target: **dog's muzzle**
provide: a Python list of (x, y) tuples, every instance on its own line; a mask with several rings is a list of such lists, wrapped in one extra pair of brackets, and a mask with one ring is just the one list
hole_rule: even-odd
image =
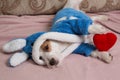
[(59, 62), (59, 61), (53, 58), (49, 61), (49, 63), (52, 67), (53, 66), (57, 65)]

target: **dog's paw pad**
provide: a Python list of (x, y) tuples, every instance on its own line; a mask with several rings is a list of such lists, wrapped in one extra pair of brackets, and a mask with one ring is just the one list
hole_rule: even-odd
[(103, 60), (107, 63), (110, 63), (113, 59), (113, 57), (110, 53), (109, 56), (106, 60)]
[(103, 53), (101, 55), (101, 60), (105, 62), (105, 63), (109, 63), (113, 60), (113, 56), (111, 54)]

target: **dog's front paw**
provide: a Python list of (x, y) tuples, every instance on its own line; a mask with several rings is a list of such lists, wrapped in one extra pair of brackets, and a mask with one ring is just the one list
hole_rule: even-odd
[(95, 58), (97, 58), (105, 62), (105, 63), (109, 63), (113, 60), (113, 56), (107, 52), (95, 51), (93, 52), (92, 52), (91, 56)]
[(88, 31), (89, 33), (96, 34), (102, 34), (107, 32), (106, 28), (99, 24), (97, 24), (93, 23), (93, 24), (89, 26)]
[(100, 52), (101, 56), (100, 54), (98, 58), (107, 63), (109, 63), (113, 60), (113, 56), (107, 52)]

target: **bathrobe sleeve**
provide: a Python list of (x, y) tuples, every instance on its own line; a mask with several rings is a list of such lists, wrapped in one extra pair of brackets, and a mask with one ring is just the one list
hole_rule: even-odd
[(78, 54), (80, 54), (86, 56), (90, 56), (93, 50), (94, 51), (96, 49), (95, 46), (91, 45), (87, 43), (81, 43), (79, 47), (76, 49), (75, 49), (73, 53)]

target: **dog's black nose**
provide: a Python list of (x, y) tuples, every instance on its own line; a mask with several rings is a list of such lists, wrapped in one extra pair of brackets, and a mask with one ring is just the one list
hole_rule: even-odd
[(58, 61), (53, 58), (49, 61), (49, 63), (52, 67), (53, 66), (58, 64)]

